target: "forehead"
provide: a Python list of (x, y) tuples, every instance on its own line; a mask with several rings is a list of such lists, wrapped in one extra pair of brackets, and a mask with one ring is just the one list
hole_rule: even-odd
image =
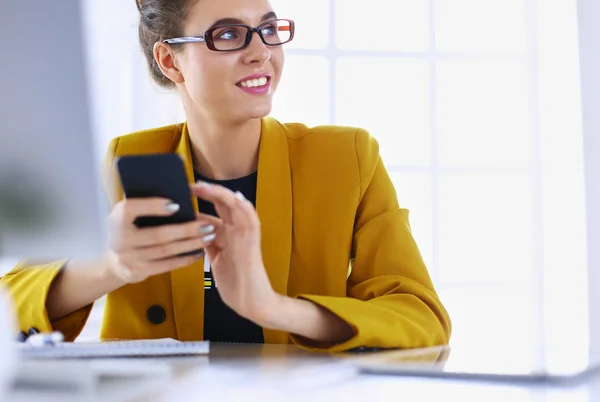
[(190, 8), (186, 24), (186, 28), (197, 30), (206, 30), (217, 21), (223, 19), (237, 19), (248, 25), (258, 25), (265, 14), (275, 11), (268, 0), (197, 0)]

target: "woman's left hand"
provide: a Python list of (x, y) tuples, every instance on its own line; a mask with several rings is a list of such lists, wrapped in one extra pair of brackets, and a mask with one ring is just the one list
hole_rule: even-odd
[(191, 186), (192, 193), (198, 197), (214, 204), (216, 211), (222, 222), (217, 229), (215, 239), (204, 248), (211, 264), (214, 279), (221, 297), (226, 304), (240, 315), (255, 322), (259, 323), (265, 319), (268, 310), (281, 296), (274, 291), (270, 283), (264, 266), (261, 249), (261, 230), (259, 218), (251, 202), (246, 199), (241, 193), (235, 193), (224, 187), (207, 183), (200, 182)]

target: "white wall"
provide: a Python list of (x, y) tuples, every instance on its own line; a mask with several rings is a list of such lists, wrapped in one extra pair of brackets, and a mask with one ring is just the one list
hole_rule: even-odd
[(138, 130), (170, 124), (183, 120), (179, 101), (174, 92), (161, 89), (152, 82), (146, 68), (146, 63), (139, 48), (137, 31), (139, 14), (134, 1), (110, 0), (83, 0), (84, 8), (84, 24), (87, 35), (90, 85), (96, 119), (94, 124), (99, 160), (103, 157), (110, 138)]

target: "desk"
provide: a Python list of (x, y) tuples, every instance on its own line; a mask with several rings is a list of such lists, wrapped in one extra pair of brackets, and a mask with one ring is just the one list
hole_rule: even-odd
[(162, 359), (173, 366), (173, 377), (156, 381), (131, 381), (102, 384), (94, 395), (72, 395), (55, 392), (18, 391), (7, 397), (6, 402), (38, 401), (43, 402), (95, 402), (99, 401), (122, 402), (176, 402), (197, 400), (214, 401), (266, 401), (275, 400), (320, 402), (375, 401), (413, 401), (426, 402), (443, 400), (467, 402), (472, 401), (547, 402), (583, 402), (600, 401), (600, 375), (590, 377), (586, 382), (573, 386), (555, 386), (523, 383), (519, 384), (508, 384), (461, 380), (447, 380), (407, 377), (377, 376), (359, 374), (352, 367), (350, 357), (310, 354), (292, 345), (234, 345), (212, 344), (210, 356)]
[(112, 381), (100, 385), (98, 392), (93, 395), (72, 394), (64, 392), (54, 392), (17, 389), (7, 398), (5, 402), (72, 402), (120, 401), (127, 402), (189, 400), (190, 395), (198, 395), (220, 401), (235, 400), (243, 395), (244, 401), (255, 400), (265, 401), (265, 396), (277, 397), (292, 392), (302, 392), (345, 380), (350, 377), (356, 375), (355, 371), (345, 360), (322, 354), (312, 354), (292, 345), (270, 345), (224, 344), (212, 343), (209, 356), (162, 358), (157, 360), (169, 363), (173, 369), (172, 377), (164, 380), (140, 381)]

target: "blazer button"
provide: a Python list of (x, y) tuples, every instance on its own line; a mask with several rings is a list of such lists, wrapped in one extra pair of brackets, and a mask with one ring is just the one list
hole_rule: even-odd
[(28, 338), (28, 334), (23, 331), (20, 331), (17, 336), (17, 340), (20, 342), (25, 342)]
[(38, 334), (40, 333), (38, 329), (34, 327), (31, 327), (28, 331), (29, 336), (36, 335), (34, 334)]
[(164, 322), (166, 318), (166, 313), (163, 307), (162, 307), (158, 305), (152, 305), (147, 311), (147, 318), (151, 323), (156, 325), (160, 324)]

